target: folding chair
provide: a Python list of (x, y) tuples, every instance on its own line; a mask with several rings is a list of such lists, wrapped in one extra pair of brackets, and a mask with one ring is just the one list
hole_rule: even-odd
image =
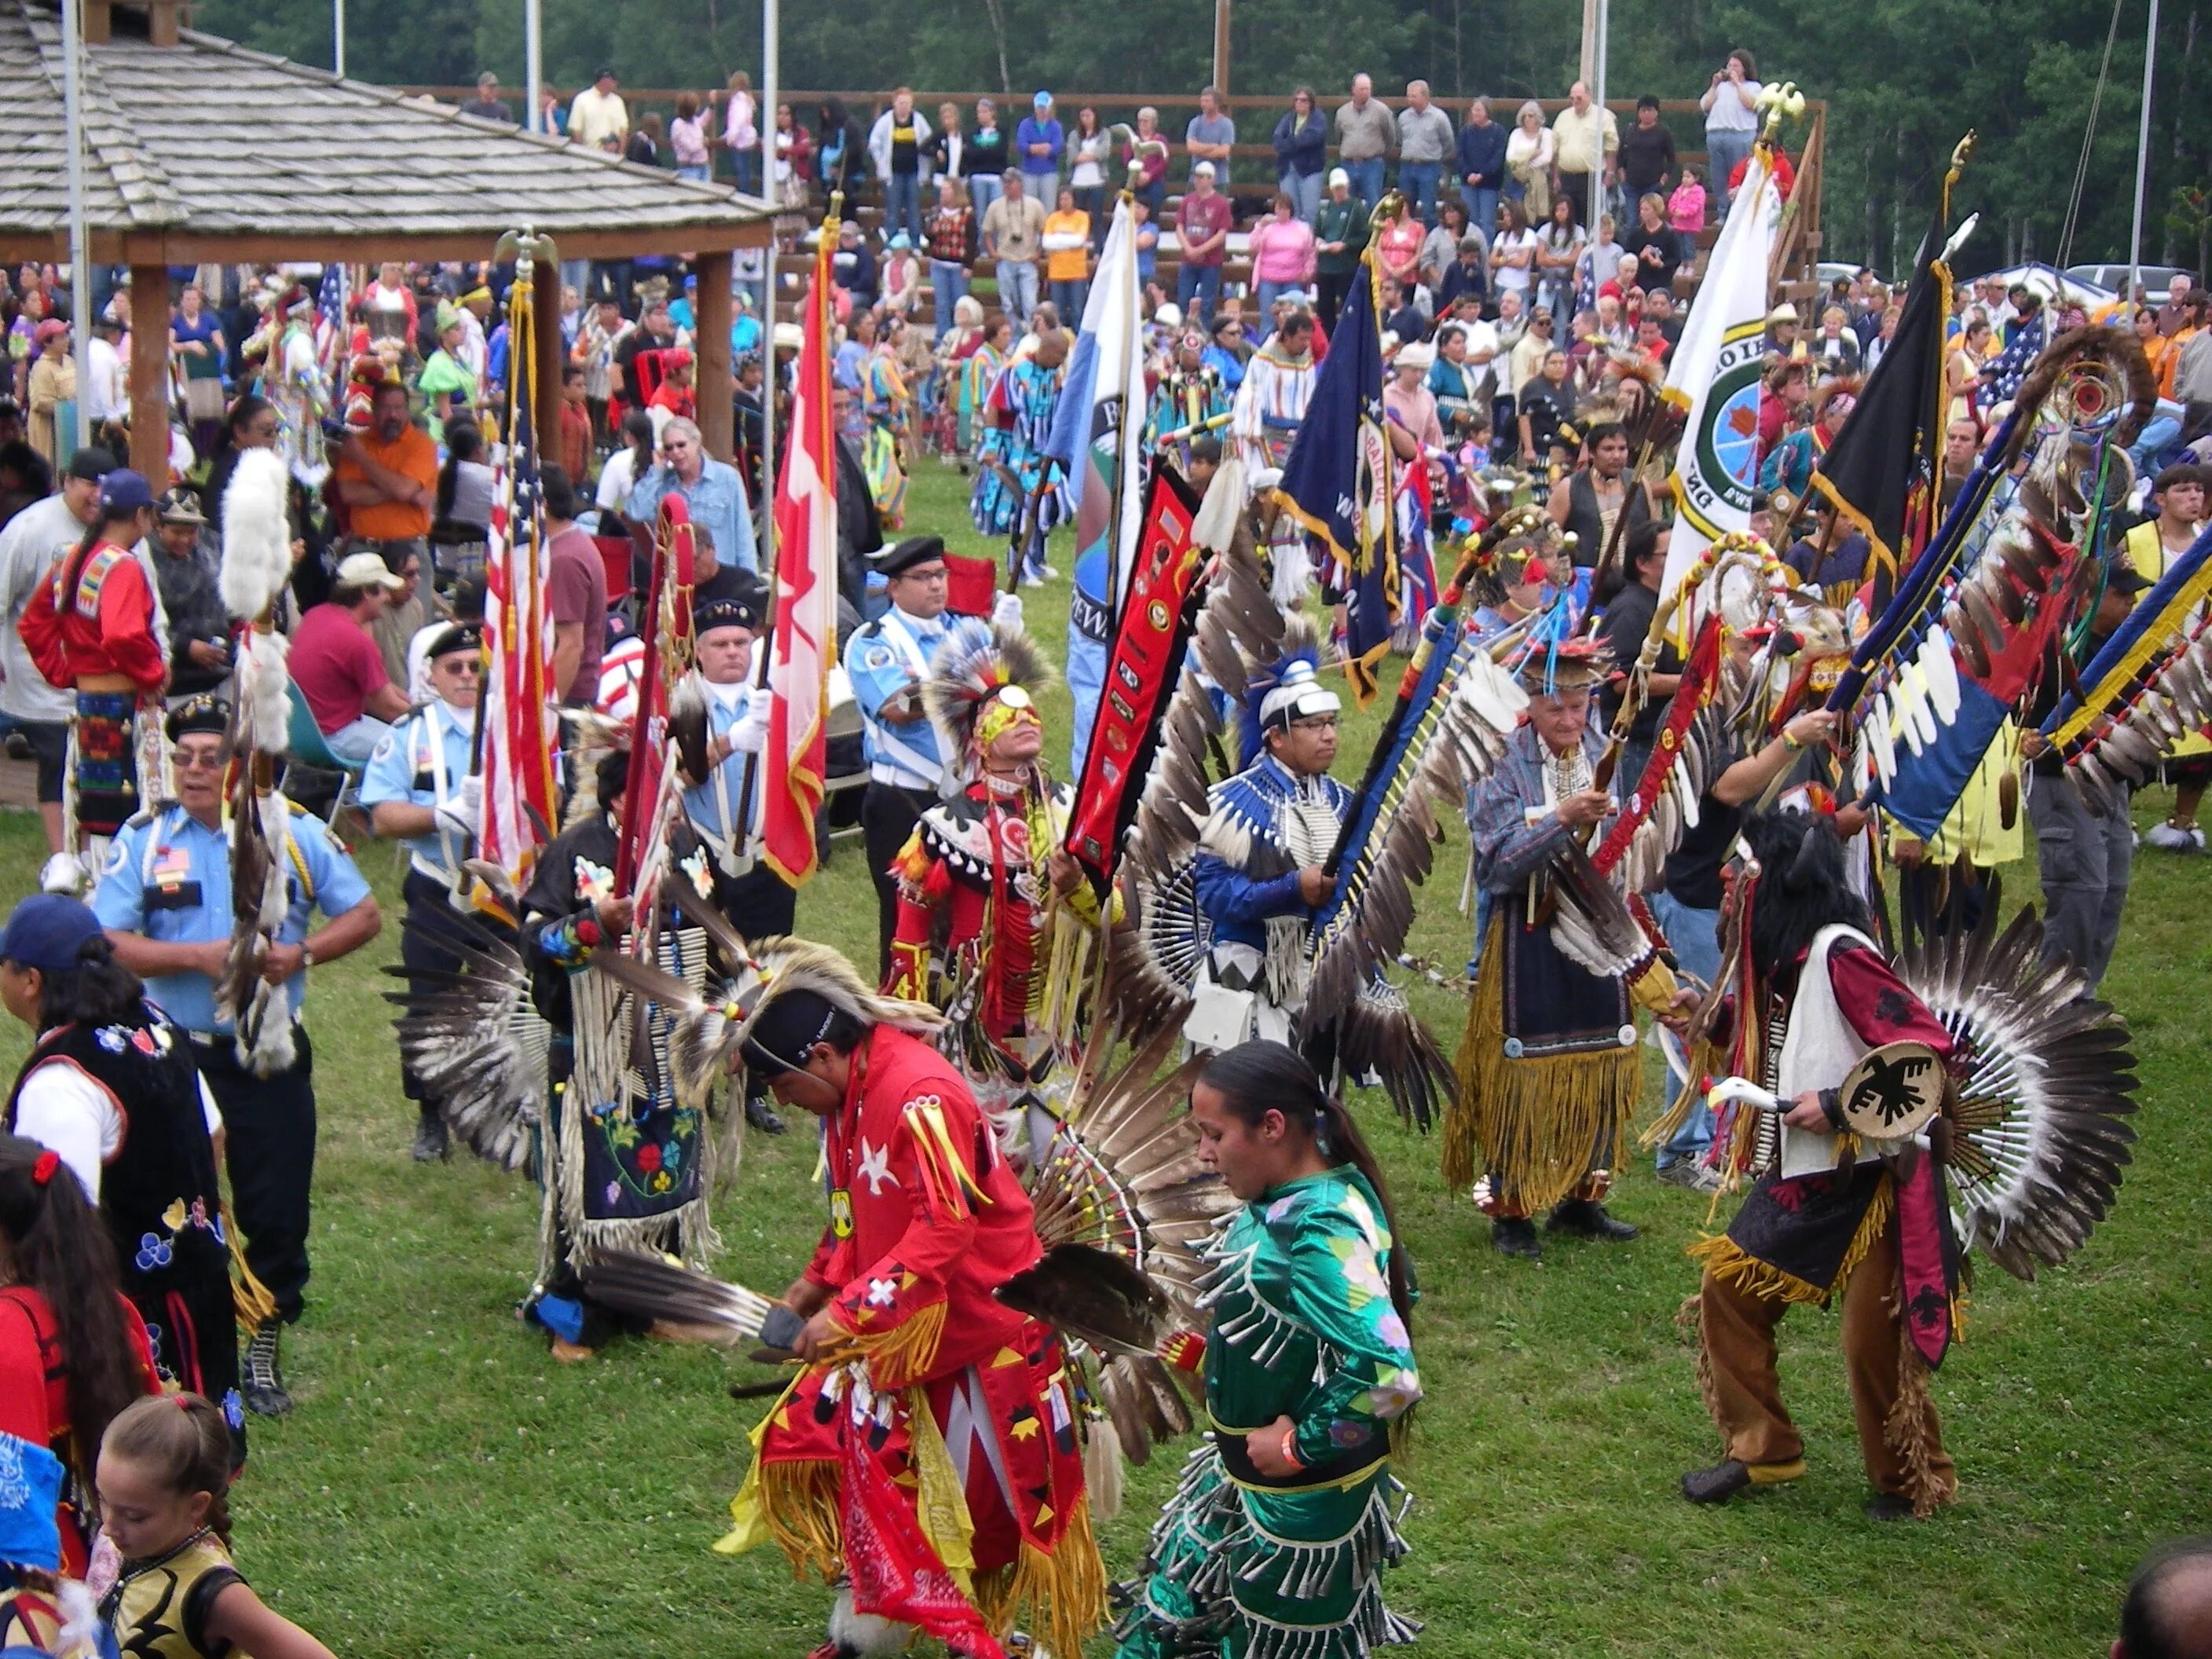
[(350, 804), (357, 810), (363, 768), (349, 765), (331, 750), (313, 716), (310, 705), (295, 682), (289, 684), (289, 714), (285, 765), (279, 780), (279, 788), (290, 797), (289, 781), (295, 768), (318, 774), (336, 774), (340, 783), (325, 821), (335, 831), (340, 816)]

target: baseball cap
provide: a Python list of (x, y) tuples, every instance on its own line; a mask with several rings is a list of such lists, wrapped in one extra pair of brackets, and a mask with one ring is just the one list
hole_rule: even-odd
[(340, 562), (337, 573), (337, 581), (349, 586), (362, 588), (375, 586), (396, 592), (404, 586), (404, 582), (388, 568), (382, 556), (374, 552), (362, 551), (349, 555)]
[(2142, 573), (2128, 563), (2115, 560), (2109, 568), (2108, 585), (2112, 589), (2125, 595), (2136, 595), (2148, 590), (2154, 585)]
[(17, 903), (0, 935), (0, 959), (48, 973), (73, 969), (79, 965), (78, 951), (87, 941), (103, 933), (101, 924), (91, 908), (78, 899), (58, 894), (36, 893)]
[(98, 483), (117, 469), (118, 462), (106, 447), (89, 446), (77, 449), (70, 458), (66, 469), (66, 476), (81, 481)]
[(1044, 106), (1051, 105), (1054, 100), (1052, 94), (1048, 90), (1040, 89), (1034, 95), (1033, 105), (1036, 106)]
[(1346, 169), (1340, 167), (1331, 169), (1327, 181), (1328, 187), (1334, 188), (1340, 185), (1349, 188), (1351, 182), (1350, 176)]
[(687, 349), (678, 348), (664, 351), (662, 361), (664, 369), (670, 370), (693, 366), (695, 360), (691, 352)]
[(103, 512), (131, 512), (153, 507), (154, 499), (148, 479), (138, 473), (124, 467), (109, 471), (101, 479), (99, 502)]
[(1207, 161), (1200, 161), (1194, 165), (1191, 173), (1194, 177), (1203, 176), (1210, 179), (1215, 176), (1216, 170), (1212, 163)]
[(41, 345), (48, 340), (58, 336), (66, 336), (70, 325), (65, 321), (57, 318), (49, 318), (39, 322), (34, 335), (35, 343)]

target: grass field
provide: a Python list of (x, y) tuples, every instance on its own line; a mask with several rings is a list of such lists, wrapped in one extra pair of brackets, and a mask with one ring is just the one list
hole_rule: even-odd
[[(2207, 1225), (2212, 1137), (2196, 1091), (2212, 1073), (2207, 988), (2212, 862), (2143, 854), (2109, 993), (2134, 1024), (2143, 1084), (2140, 1152), (2114, 1219), (2070, 1267), (2027, 1285), (1986, 1270), (1936, 1391), (1961, 1476), (1960, 1504), (1925, 1525), (1869, 1522), (1832, 1316), (1800, 1310), (1784, 1328), (1783, 1376), (1808, 1442), (1809, 1477), (1789, 1488), (1714, 1512), (1683, 1504), (1676, 1477), (1715, 1454), (1675, 1312), (1696, 1277), (1680, 1253), (1705, 1219), (1703, 1199), (1658, 1185), (1639, 1158), (1613, 1206), (1645, 1232), (1626, 1248), (1554, 1243), (1540, 1267), (1496, 1259), (1470, 1204), (1440, 1186), (1436, 1149), (1364, 1102), (1425, 1293), (1413, 1333), (1429, 1395), (1414, 1440), (1411, 1559), (1390, 1583), (1394, 1601), (1428, 1626), (1417, 1652), (1437, 1656), (2000, 1655), (2051, 1659), (2103, 1651), (2130, 1567), (2155, 1540), (2211, 1528), (2212, 1253)], [(751, 1659), (804, 1653), (818, 1640), (827, 1594), (793, 1583), (780, 1556), (714, 1557), (758, 1404), (731, 1401), (725, 1386), (759, 1373), (709, 1352), (625, 1341), (586, 1366), (557, 1366), (511, 1314), (533, 1270), (536, 1191), (471, 1159), (414, 1165), (380, 964), (396, 958), (397, 874), (390, 849), (369, 843), (357, 854), (387, 907), (386, 933), (367, 952), (314, 973), (307, 1016), (318, 1049), (321, 1138), (309, 1311), (285, 1346), (295, 1413), (252, 1428), (252, 1461), (237, 1493), (240, 1565), (274, 1606), (358, 1659), (530, 1659), (587, 1651), (639, 1659)], [(823, 1224), (811, 1136), (748, 1139), (740, 1179), (717, 1207), (727, 1275), (772, 1291), (790, 1279)], [(799, 930), (866, 958), (875, 913), (854, 840), (799, 899)], [(1464, 961), (1467, 925), (1455, 913), (1466, 837), (1454, 826), (1413, 943), (1442, 963)], [(1111, 1568), (1127, 1571), (1179, 1459), (1133, 1473), (1128, 1508), (1103, 1539)], [(960, 482), (931, 469), (915, 481), (910, 522), (969, 544)], [(0, 827), (9, 895), (30, 890), (41, 852), (35, 819), (14, 813)], [(1028, 599), (1032, 630), (1059, 656), (1067, 592), (1062, 549), (1060, 580)], [(1449, 1048), (1463, 1013), (1457, 999), (1424, 987), (1415, 998)], [(1353, 720), (1340, 771), (1356, 773), (1379, 709)], [(2014, 905), (2034, 896), (2026, 864), (2008, 878)], [(0, 1039), (11, 1072), (24, 1041), (12, 1024)]]

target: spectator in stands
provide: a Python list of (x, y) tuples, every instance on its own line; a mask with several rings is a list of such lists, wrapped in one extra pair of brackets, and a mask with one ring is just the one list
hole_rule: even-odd
[(1544, 125), (1541, 106), (1533, 99), (1525, 100), (1517, 112), (1516, 129), (1508, 137), (1504, 198), (1520, 203), (1524, 223), (1539, 222), (1549, 216), (1558, 146), (1553, 132)]
[(511, 125), (514, 124), (511, 106), (499, 97), (500, 83), (495, 73), (487, 70), (477, 76), (476, 99), (459, 106), (462, 114), (483, 120)]
[(1659, 99), (1648, 92), (1638, 98), (1635, 118), (1628, 132), (1620, 136), (1618, 161), (1620, 184), (1627, 199), (1632, 201), (1656, 191), (1663, 197), (1678, 162), (1674, 137), (1662, 120)]
[(981, 223), (983, 254), (994, 261), (1000, 306), (1012, 317), (1027, 319), (1039, 301), (1039, 267), (1046, 215), (1042, 206), (1028, 195), (1027, 174), (1018, 168), (1010, 168), (1002, 178), (1003, 194), (984, 213)]
[(1066, 184), (1059, 190), (1056, 209), (1044, 222), (1042, 241), (1051, 301), (1071, 328), (1081, 321), (1090, 273), (1091, 218), (1077, 206), (1075, 187)]
[(1723, 213), (1730, 194), (1729, 184), (1735, 170), (1748, 158), (1758, 131), (1757, 101), (1761, 88), (1756, 78), (1755, 61), (1747, 48), (1732, 50), (1722, 69), (1715, 71), (1700, 104), (1705, 112), (1707, 173)]
[(1574, 271), (1587, 242), (1581, 226), (1577, 221), (1575, 197), (1565, 191), (1553, 201), (1552, 216), (1538, 234), (1534, 264), (1538, 302), (1547, 306), (1555, 318), (1571, 316), (1574, 308)]
[(749, 502), (742, 480), (733, 466), (707, 456), (699, 428), (690, 419), (672, 418), (662, 428), (658, 449), (659, 461), (633, 486), (624, 511), (631, 520), (650, 524), (662, 499), (672, 493), (683, 496), (693, 523), (709, 532), (718, 562), (757, 572), (757, 555)]
[(1862, 354), (1858, 340), (1845, 326), (1848, 319), (1844, 307), (1831, 303), (1821, 311), (1816, 334), (1808, 345), (1808, 355), (1820, 366), (1818, 372), (1824, 375), (1858, 373)]
[(1601, 191), (1610, 189), (1616, 167), (1620, 138), (1613, 112), (1594, 105), (1588, 85), (1577, 80), (1570, 88), (1569, 104), (1554, 119), (1553, 129), (1557, 149), (1555, 166), (1561, 192), (1575, 201), (1577, 223), (1593, 224), (1605, 204)]
[(823, 99), (818, 105), (815, 149), (817, 175), (825, 191), (841, 191), (845, 195), (848, 213), (857, 202), (856, 187), (861, 174), (866, 143), (856, 120), (848, 112), (840, 97), (832, 96)]
[(926, 173), (925, 149), (931, 137), (928, 125), (915, 109), (912, 89), (900, 86), (893, 94), (890, 107), (875, 121), (868, 142), (871, 158), (885, 197), (883, 233), (887, 236), (903, 230), (915, 245), (922, 239), (919, 188)]
[(741, 193), (757, 196), (763, 194), (762, 150), (758, 122), (759, 108), (747, 71), (737, 70), (727, 80), (720, 145), (731, 153), (735, 185)]
[(1353, 193), (1349, 169), (1339, 166), (1329, 173), (1328, 198), (1322, 205), (1316, 220), (1317, 312), (1324, 334), (1334, 334), (1340, 308), (1370, 236), (1367, 204)]
[(926, 237), (935, 320), (934, 337), (940, 343), (951, 326), (954, 307), (969, 289), (969, 270), (976, 256), (978, 234), (975, 211), (969, 201), (965, 184), (954, 169), (947, 168), (938, 173), (938, 200), (929, 216)]
[(1370, 211), (1382, 197), (1387, 161), (1395, 149), (1398, 131), (1396, 121), (1389, 108), (1373, 98), (1371, 77), (1362, 72), (1352, 78), (1350, 100), (1336, 111), (1340, 163), (1349, 177), (1353, 192)]
[(1249, 250), (1260, 309), (1258, 344), (1264, 344), (1273, 326), (1273, 314), (1279, 299), (1292, 295), (1303, 301), (1316, 274), (1316, 240), (1312, 228), (1297, 215), (1297, 204), (1287, 192), (1278, 192), (1269, 211), (1251, 233)]
[(1231, 178), (1236, 136), (1235, 124), (1224, 109), (1218, 89), (1208, 85), (1199, 94), (1200, 112), (1187, 125), (1185, 150), (1194, 164), (1202, 161), (1212, 162), (1218, 182), (1225, 185)]
[(1680, 169), (1680, 180), (1668, 199), (1668, 224), (1678, 238), (1678, 264), (1689, 264), (1696, 259), (1698, 240), (1706, 223), (1707, 194), (1696, 167), (1686, 165)]
[(661, 164), (660, 155), (663, 124), (659, 112), (648, 112), (637, 121), (629, 135), (623, 153), (625, 160), (635, 165), (658, 168)]
[(1319, 112), (1312, 88), (1301, 85), (1294, 94), (1291, 110), (1279, 120), (1273, 135), (1279, 188), (1293, 200), (1297, 216), (1310, 226), (1317, 217), (1326, 170), (1327, 123)]
[(671, 155), (677, 177), (696, 182), (707, 182), (711, 177), (711, 158), (708, 127), (711, 112), (703, 108), (697, 94), (687, 91), (678, 94), (668, 134)]
[(569, 109), (568, 131), (570, 141), (594, 149), (605, 149), (611, 143), (617, 150), (627, 142), (631, 126), (628, 109), (617, 89), (617, 77), (611, 67), (601, 67), (591, 86), (578, 93)]
[(1228, 239), (1233, 222), (1233, 210), (1228, 198), (1215, 189), (1215, 167), (1211, 161), (1200, 161), (1193, 168), (1190, 187), (1178, 204), (1176, 217), (1178, 251), (1177, 301), (1185, 316), (1202, 324), (1209, 320), (1219, 299)]
[(1042, 212), (1042, 204), (1057, 200), (1060, 167), (1065, 147), (1064, 129), (1054, 114), (1054, 100), (1049, 91), (1041, 90), (1034, 95), (1031, 114), (1022, 120), (1016, 132), (1016, 148), (1026, 188)]
[(1112, 161), (1112, 143), (1102, 125), (1096, 107), (1086, 105), (1078, 110), (1075, 128), (1069, 139), (1070, 178), (1076, 208), (1088, 217), (1093, 247), (1101, 246), (1112, 216), (1109, 205), (1108, 177)]
[(1486, 99), (1477, 97), (1469, 105), (1468, 120), (1456, 135), (1455, 161), (1462, 198), (1466, 205), (1469, 225), (1486, 239), (1494, 231), (1500, 194), (1505, 178), (1507, 134), (1504, 127), (1492, 120)]
[(1006, 171), (1015, 164), (1006, 131), (1000, 125), (994, 100), (982, 97), (975, 105), (975, 131), (966, 136), (961, 149), (961, 170), (967, 181), (970, 200), (979, 222), (1000, 193), (1000, 180)]
[(1170, 148), (1158, 130), (1158, 115), (1154, 106), (1144, 106), (1137, 111), (1133, 142), (1123, 158), (1129, 169), (1129, 187), (1138, 198), (1146, 203), (1156, 222), (1164, 211), (1166, 178), (1171, 158)]
[(1398, 113), (1399, 186), (1427, 227), (1435, 227), (1437, 189), (1447, 166), (1456, 158), (1456, 131), (1449, 116), (1431, 102), (1428, 82), (1417, 79), (1407, 83), (1407, 106)]
[(561, 464), (567, 467), (572, 478), (583, 478), (588, 475), (594, 445), (594, 424), (586, 396), (586, 372), (582, 365), (571, 362), (562, 364), (562, 400), (559, 438)]
[(1655, 191), (1642, 194), (1638, 204), (1638, 222), (1621, 245), (1622, 254), (1635, 260), (1636, 284), (1647, 291), (1670, 290), (1681, 258), (1680, 237), (1667, 222), (1664, 201)]
[(332, 753), (349, 765), (365, 765), (380, 741), (410, 706), (405, 691), (393, 682), (370, 628), (406, 583), (377, 551), (350, 552), (340, 563), (329, 600), (307, 611), (292, 632), (288, 661), (291, 675)]

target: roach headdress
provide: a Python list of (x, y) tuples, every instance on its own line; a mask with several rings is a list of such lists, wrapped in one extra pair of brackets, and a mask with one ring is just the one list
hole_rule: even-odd
[(985, 749), (1010, 725), (1025, 719), (1040, 722), (1035, 696), (1057, 678), (1038, 648), (1025, 633), (993, 624), (986, 639), (957, 632), (938, 649), (921, 695), (932, 718), (951, 733), (966, 769), (975, 769)]

